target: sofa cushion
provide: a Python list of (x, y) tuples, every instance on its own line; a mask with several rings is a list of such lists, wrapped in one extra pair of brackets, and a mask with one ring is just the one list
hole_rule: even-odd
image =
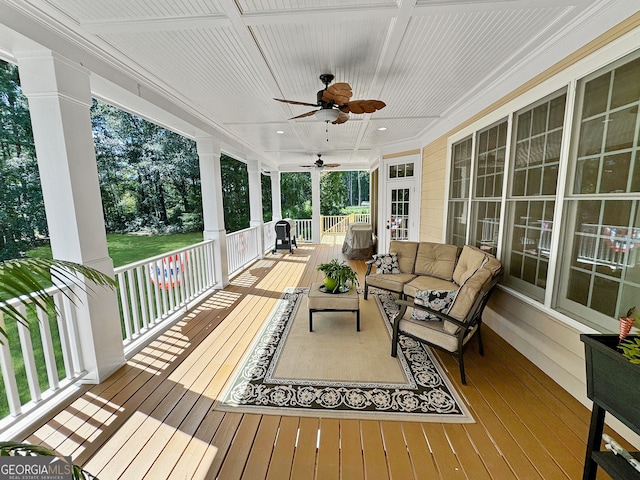
[(404, 286), (403, 293), (409, 297), (415, 297), (418, 291), (431, 290), (457, 290), (459, 286), (453, 282), (430, 276), (423, 275), (421, 276), (417, 276)]
[[(449, 309), (454, 302), (458, 289), (453, 290), (430, 290), (418, 291), (414, 299), (414, 305), (423, 305), (437, 312), (448, 313)], [(438, 317), (426, 311), (415, 308), (412, 311), (411, 318), (417, 320), (438, 320)]]
[(398, 274), (377, 274), (366, 276), (366, 282), (367, 286), (372, 286), (398, 293), (402, 293), (404, 285), (414, 279), (415, 275), (408, 273), (402, 273)]
[(389, 252), (394, 252), (398, 254), (398, 264), (401, 273), (414, 273), (414, 267), (416, 255), (419, 243), (417, 242), (392, 240), (390, 243), (389, 248)]
[(459, 285), (463, 285), (467, 279), (479, 269), (488, 258), (488, 254), (487, 254), (478, 248), (470, 245), (465, 245), (463, 248), (454, 271), (453, 272), (453, 280)]
[(384, 274), (401, 273), (398, 266), (398, 262), (397, 253), (383, 253), (381, 254), (374, 254), (373, 259), (375, 260), (376, 272), (378, 274)]
[[(404, 318), (400, 320), (399, 327), (400, 331), (404, 332), (417, 338), (425, 341), (433, 345), (436, 345), (452, 353), (456, 353), (458, 349), (458, 341), (456, 337), (444, 331), (444, 326), (443, 322), (437, 321), (426, 321), (412, 320), (407, 312)], [(463, 341), (465, 345), (473, 335), (477, 329), (477, 327), (468, 332)]]
[[(494, 275), (490, 269), (481, 267), (468, 278), (464, 284), (460, 288), (453, 305), (450, 308), (449, 315), (461, 321), (465, 320), (466, 317), (485, 284), (491, 280)], [(460, 328), (456, 325), (445, 321), (443, 327), (444, 331), (453, 335), (457, 333)]]
[(439, 321), (424, 321), (414, 320), (405, 316), (399, 323), (399, 328), (401, 331), (432, 344), (436, 345), (450, 352), (456, 352), (458, 348), (458, 342), (456, 337), (444, 332), (443, 327), (443, 322)]
[(418, 248), (414, 268), (414, 272), (418, 275), (426, 275), (431, 276), (445, 280), (452, 280), (454, 270), (460, 250), (457, 246), (453, 245), (425, 242), (421, 242)]

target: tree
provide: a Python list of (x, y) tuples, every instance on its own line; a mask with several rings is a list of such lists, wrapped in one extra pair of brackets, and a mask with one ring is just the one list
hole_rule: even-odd
[(244, 229), (249, 227), (250, 216), (248, 171), (245, 163), (236, 160), (226, 155), (221, 154), (221, 169), (225, 225), (227, 232), (232, 232)]
[(347, 186), (348, 172), (322, 172), (320, 178), (320, 210), (322, 215), (338, 215), (342, 214), (347, 202), (348, 196), (348, 190)]
[(39, 240), (48, 234), (42, 194), (27, 99), (21, 92), (17, 66), (0, 61), (0, 261), (22, 256), (27, 249), (37, 244)]
[(267, 222), (271, 221), (273, 217), (272, 210), (272, 198), (271, 181), (271, 177), (268, 175), (261, 174), (261, 187), (262, 195), (263, 217), (263, 222)]
[(92, 108), (92, 122), (106, 227), (109, 232), (125, 232), (147, 230), (159, 232), (202, 230), (202, 214), (199, 165), (195, 142), (102, 102), (94, 101)]
[(312, 218), (312, 213), (311, 198), (312, 194), (311, 189), (311, 180), (309, 172), (286, 172), (281, 174), (281, 189), (282, 213), (285, 218), (304, 219)]

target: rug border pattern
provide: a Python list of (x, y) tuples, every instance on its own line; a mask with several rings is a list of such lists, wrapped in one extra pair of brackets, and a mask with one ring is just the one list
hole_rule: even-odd
[[(308, 289), (289, 287), (257, 336), (245, 357), (216, 402), (214, 410), (269, 414), (342, 418), (368, 418), (410, 421), (429, 421), (467, 423), (474, 421), (467, 407), (444, 373), (442, 368), (428, 348), (411, 338), (400, 335), (398, 358), (408, 382), (402, 384), (390, 383), (325, 381), (273, 378), (276, 361), (282, 350), (286, 336), (302, 300)], [(394, 318), (397, 307), (391, 295), (381, 291), (373, 294), (390, 335), (391, 328), (390, 319)]]

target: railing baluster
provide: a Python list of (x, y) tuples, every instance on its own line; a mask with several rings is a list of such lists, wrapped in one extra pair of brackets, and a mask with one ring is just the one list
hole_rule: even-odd
[(150, 268), (148, 264), (141, 265), (142, 271), (142, 275), (141, 284), (144, 284), (146, 293), (147, 304), (149, 319), (148, 317), (147, 329), (153, 324), (156, 317), (155, 306), (155, 292), (154, 287), (150, 280)]
[(37, 315), (39, 320), (41, 341), (42, 341), (44, 359), (48, 378), (48, 382), (49, 388), (55, 390), (59, 388), (59, 381), (51, 331), (50, 326), (50, 321), (48, 313), (44, 310), (38, 307), (37, 308)]
[(67, 326), (69, 338), (69, 342), (73, 367), (73, 377), (76, 377), (84, 371), (84, 366), (80, 346), (76, 320), (76, 311), (69, 298), (65, 296), (62, 300), (64, 307), (64, 318)]
[(147, 312), (145, 299), (146, 297), (145, 293), (143, 273), (142, 266), (138, 266), (133, 271), (135, 272), (134, 276), (137, 284), (138, 290), (138, 296), (139, 300), (138, 305), (140, 307), (135, 309), (140, 311), (140, 316), (141, 324), (140, 328), (146, 330), (148, 327), (148, 312)]
[[(41, 400), (41, 392), (38, 379), (35, 357), (34, 356), (33, 347), (29, 328), (20, 321), (17, 326), (23, 358), (25, 373), (27, 380), (32, 401), (36, 402)], [(23, 303), (17, 309), (26, 317), (26, 309)]]
[(164, 317), (168, 311), (167, 288), (167, 280), (164, 269), (163, 265), (163, 261), (160, 260), (155, 263), (159, 264), (158, 270), (162, 275), (162, 280), (158, 280), (158, 286), (160, 290), (162, 302), (162, 308), (160, 318)]
[[(16, 416), (20, 415), (22, 409), (13, 363), (9, 346), (7, 339), (3, 338), (3, 342), (0, 346), (0, 362), (6, 395), (11, 415)], [(6, 332), (4, 319), (2, 313), (0, 313), (0, 325)]]
[(67, 378), (73, 378), (74, 374), (72, 366), (73, 362), (72, 357), (71, 345), (69, 331), (66, 320), (64, 308), (62, 300), (62, 293), (58, 293), (54, 295), (54, 300), (56, 305), (58, 330), (59, 332), (61, 344), (61, 348), (65, 370), (65, 374)]
[(125, 330), (125, 340), (132, 340), (132, 333), (130, 315), (130, 299), (127, 295), (126, 274), (123, 272), (116, 275), (119, 286), (119, 290), (120, 294), (119, 296), (122, 315), (122, 320), (124, 324)]
[(130, 269), (132, 270), (127, 271), (127, 276), (129, 297), (129, 301), (131, 308), (131, 316), (133, 328), (133, 335), (139, 335), (140, 329), (140, 323), (138, 307), (139, 302), (138, 301), (136, 290), (136, 282), (134, 276), (134, 269)]
[(180, 296), (181, 296), (179, 304), (181, 305), (187, 302), (189, 296), (187, 294), (189, 281), (189, 277), (188, 272), (186, 269), (187, 257), (186, 252), (182, 252), (178, 254), (180, 259), (179, 272), (179, 278), (181, 279), (180, 286)]

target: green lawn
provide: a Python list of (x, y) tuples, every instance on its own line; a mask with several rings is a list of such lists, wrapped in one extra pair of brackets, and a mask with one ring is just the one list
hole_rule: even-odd
[[(201, 242), (203, 239), (201, 232), (166, 235), (155, 235), (151, 236), (141, 235), (115, 234), (107, 234), (107, 241), (109, 254), (113, 260), (115, 268), (124, 265)], [(32, 257), (52, 258), (50, 246), (46, 246), (33, 249), (27, 252), (27, 256)]]

